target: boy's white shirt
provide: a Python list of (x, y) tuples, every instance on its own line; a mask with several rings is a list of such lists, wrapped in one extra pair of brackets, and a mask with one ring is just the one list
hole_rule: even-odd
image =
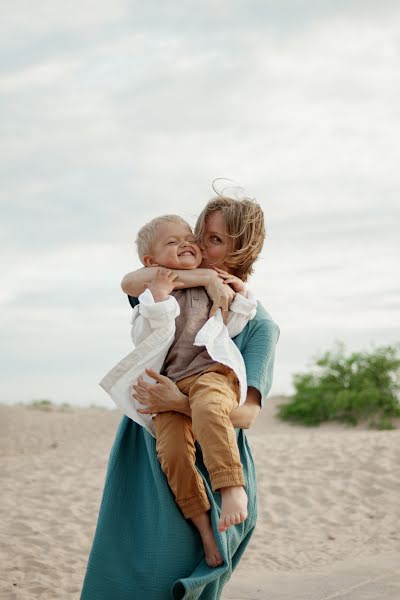
[[(133, 309), (131, 334), (135, 349), (126, 356), (101, 379), (100, 385), (109, 395), (126, 416), (147, 429), (153, 436), (152, 415), (144, 415), (137, 412), (137, 408), (143, 408), (132, 396), (132, 387), (140, 375), (149, 382), (155, 383), (145, 373), (145, 367), (160, 372), (175, 335), (175, 319), (180, 313), (180, 308), (176, 299), (172, 296), (161, 302), (155, 302), (150, 290), (146, 289), (138, 298), (139, 304)], [(237, 294), (231, 304), (225, 326), (220, 308), (214, 317), (209, 318), (197, 334), (193, 345), (204, 346), (213, 360), (228, 366), (237, 374), (240, 387), (240, 405), (245, 401), (247, 392), (246, 370), (242, 355), (231, 338), (239, 334), (256, 313), (256, 299), (251, 292), (247, 290), (247, 297)]]

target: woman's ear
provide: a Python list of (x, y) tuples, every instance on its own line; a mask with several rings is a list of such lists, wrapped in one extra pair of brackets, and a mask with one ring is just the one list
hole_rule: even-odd
[(153, 257), (149, 255), (145, 255), (144, 257), (143, 255), (143, 263), (146, 267), (155, 266), (159, 266), (158, 264)]

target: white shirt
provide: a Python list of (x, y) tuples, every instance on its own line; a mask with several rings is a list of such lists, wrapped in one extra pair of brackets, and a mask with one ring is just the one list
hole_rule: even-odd
[[(173, 295), (161, 302), (155, 302), (149, 289), (139, 296), (139, 304), (133, 309), (131, 334), (135, 349), (126, 356), (101, 379), (100, 385), (110, 396), (124, 414), (140, 425), (144, 427), (154, 436), (152, 424), (152, 415), (144, 415), (137, 412), (137, 408), (143, 408), (132, 396), (132, 387), (140, 375), (149, 382), (153, 382), (145, 373), (145, 368), (151, 368), (159, 373), (175, 336), (175, 319), (180, 313), (180, 307)], [(220, 308), (214, 317), (210, 318), (198, 332), (193, 344), (205, 347), (212, 359), (231, 368), (237, 375), (240, 387), (240, 405), (245, 401), (247, 393), (246, 371), (242, 355), (231, 338), (239, 334), (256, 313), (256, 301), (254, 296), (249, 290), (246, 297), (237, 293), (229, 309), (227, 326), (223, 321)]]

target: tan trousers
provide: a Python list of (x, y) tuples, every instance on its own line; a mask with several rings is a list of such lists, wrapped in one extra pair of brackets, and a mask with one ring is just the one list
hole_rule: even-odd
[(215, 364), (204, 372), (184, 379), (177, 383), (178, 388), (188, 396), (193, 418), (177, 412), (163, 412), (156, 415), (153, 420), (156, 434), (158, 459), (185, 518), (190, 518), (211, 508), (205, 489), (203, 481), (196, 468), (195, 439), (199, 442), (214, 492), (222, 487), (244, 485), (243, 472), (236, 440), (236, 434), (229, 417), (231, 410), (239, 406), (239, 385), (235, 373), (229, 368), (221, 364)]

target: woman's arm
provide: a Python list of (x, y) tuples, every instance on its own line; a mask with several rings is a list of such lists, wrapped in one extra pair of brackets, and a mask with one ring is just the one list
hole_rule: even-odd
[(230, 413), (230, 419), (234, 428), (248, 429), (252, 427), (261, 409), (261, 396), (259, 391), (253, 387), (248, 387), (246, 399), (242, 405)]
[[(226, 319), (229, 306), (235, 296), (235, 292), (230, 286), (223, 283), (217, 272), (212, 269), (201, 269), (175, 270), (173, 271), (179, 275), (175, 281), (176, 289), (204, 286), (213, 303), (212, 307), (210, 311), (210, 316), (214, 315), (218, 308), (221, 308), (224, 318)], [(123, 277), (121, 284), (122, 290), (130, 296), (138, 297), (153, 280), (156, 274), (158, 267), (145, 267), (127, 274)]]
[[(121, 287), (124, 292), (131, 296), (138, 297), (146, 288), (149, 283), (153, 281), (158, 267), (145, 267), (129, 273), (124, 276), (121, 283)], [(211, 269), (196, 268), (198, 269), (178, 270), (173, 270), (178, 276), (176, 280), (177, 286), (184, 288), (204, 286), (205, 288), (212, 281), (219, 279), (218, 274)]]
[(263, 400), (267, 397), (272, 385), (276, 345), (279, 338), (280, 331), (278, 325), (274, 322), (259, 304), (257, 312), (256, 318), (248, 324), (249, 330), (249, 334), (242, 345), (238, 338), (238, 346), (242, 354), (246, 367), (247, 385), (260, 391), (261, 403), (261, 408), (263, 405)]
[[(168, 378), (150, 369), (146, 369), (147, 375), (156, 381), (156, 384), (150, 384), (139, 378), (137, 385), (133, 386), (134, 390), (133, 393), (136, 400), (143, 405), (143, 409), (137, 409), (140, 414), (150, 414), (159, 412), (172, 411), (180, 412), (191, 417), (191, 411), (187, 396), (181, 392), (175, 384)], [(230, 415), (231, 422), (235, 428), (249, 429), (253, 424), (261, 408), (261, 396), (259, 391), (253, 387), (249, 387), (245, 403), (238, 408), (233, 410)]]
[[(248, 327), (252, 326), (249, 336), (243, 348), (240, 347), (246, 366), (248, 389), (245, 403), (232, 411), (230, 417), (234, 427), (246, 429), (252, 426), (261, 408), (261, 394), (266, 397), (271, 387), (275, 352), (275, 347), (279, 337), (279, 327), (267, 314), (262, 307), (258, 307), (263, 316), (257, 323), (251, 322)], [(147, 383), (139, 379), (138, 384), (134, 386), (133, 395), (144, 407), (140, 412), (147, 414), (166, 411), (176, 411), (191, 416), (190, 406), (187, 398), (172, 381), (150, 369), (146, 369), (147, 375), (156, 381), (157, 385)]]

